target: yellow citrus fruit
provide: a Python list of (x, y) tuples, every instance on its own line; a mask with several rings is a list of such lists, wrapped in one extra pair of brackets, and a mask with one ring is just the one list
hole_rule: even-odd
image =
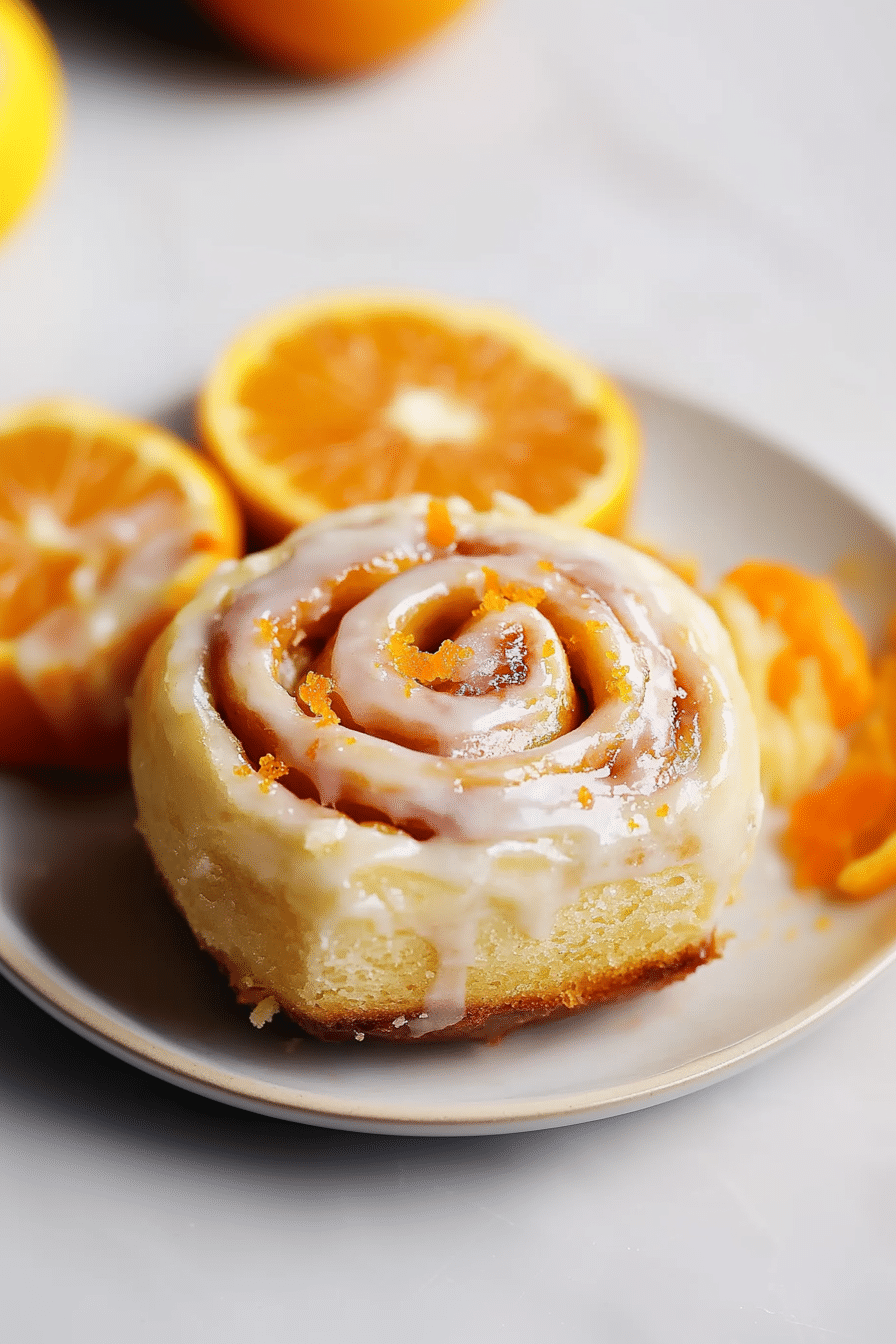
[(241, 552), (242, 522), (227, 485), (189, 447), (162, 430), (74, 402), (46, 402), (21, 410), (0, 422), (0, 763), (106, 768), (126, 760), (126, 701), (149, 644), (221, 560)]
[(203, 9), (239, 42), (272, 64), (285, 69), (330, 74), (348, 74), (383, 63), (415, 45), (467, 4), (469, 0), (198, 0)]
[(604, 375), (515, 318), (490, 309), (395, 296), (348, 295), (311, 301), (260, 321), (237, 338), (212, 371), (200, 401), (200, 424), (208, 449), (233, 484), (260, 536), (270, 541), (331, 510), (416, 492), (465, 497), (478, 509), (489, 509), (496, 494), (512, 495), (563, 520), (617, 533), (624, 524), (637, 474), (640, 440), (635, 416), (621, 393)]
[(32, 8), (21, 0), (0, 0), (0, 236), (7, 230), (24, 209), (34, 194), (46, 170), (58, 129), (61, 99), (60, 67), (51, 40)]

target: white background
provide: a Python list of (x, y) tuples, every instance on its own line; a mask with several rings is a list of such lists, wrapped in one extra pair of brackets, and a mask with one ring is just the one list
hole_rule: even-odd
[[(187, 428), (191, 396), (216, 353), (249, 317), (313, 290), (394, 285), (504, 303), (612, 369), (678, 392), (760, 428), (828, 471), (896, 526), (895, 9), (882, 0), (486, 0), (438, 42), (395, 70), (344, 87), (298, 84), (213, 55), (116, 34), (72, 5), (46, 7), (65, 61), (69, 90), (67, 138), (54, 180), (37, 208), (0, 247), (0, 405), (65, 391)], [(0, 1331), (20, 1341), (387, 1340), (738, 1344), (742, 1342), (889, 1341), (896, 1335), (896, 977), (891, 972), (807, 1039), (748, 1073), (695, 1096), (628, 1117), (543, 1134), (455, 1140), (389, 1139), (317, 1131), (230, 1111), (149, 1079), (78, 1040), (0, 982)]]

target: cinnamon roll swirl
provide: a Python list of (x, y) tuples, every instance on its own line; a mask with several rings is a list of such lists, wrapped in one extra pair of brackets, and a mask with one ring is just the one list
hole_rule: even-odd
[(221, 569), (155, 645), (140, 677), (133, 705), (132, 766), (141, 828), (167, 885), (200, 941), (226, 968), (240, 1000), (263, 1005), (258, 1021), (277, 1006), (321, 1038), (477, 1036), (568, 1012), (686, 974), (715, 954), (715, 918), (749, 860), (761, 810), (755, 723), (727, 636), (711, 608), (660, 563), (614, 540), (512, 507), (479, 515), (462, 501), (416, 496), (333, 514), (293, 534), (279, 546)]

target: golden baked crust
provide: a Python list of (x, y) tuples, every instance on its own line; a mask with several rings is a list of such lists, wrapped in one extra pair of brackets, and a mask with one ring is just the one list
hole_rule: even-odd
[[(478, 514), (452, 500), (454, 539), (431, 552), (426, 524), (429, 500), (419, 498), (349, 511), (295, 535), (273, 551), (249, 558), (212, 581), (153, 648), (138, 682), (133, 705), (132, 768), (142, 830), (164, 880), (200, 942), (225, 968), (240, 1002), (258, 1004), (271, 998), (304, 1029), (327, 1040), (374, 1036), (416, 1040), (494, 1036), (530, 1021), (560, 1016), (683, 976), (716, 954), (715, 919), (750, 854), (760, 808), (755, 727), (727, 638), (706, 604), (654, 561), (600, 536), (509, 513)], [(456, 589), (438, 590), (451, 607), (468, 688), (483, 669), (483, 632), (495, 639), (493, 613), (523, 630), (530, 656), (516, 681), (494, 674), (479, 702), (425, 682), (434, 665), (442, 683), (459, 658), (406, 663), (392, 618), (377, 639), (372, 690), (361, 663), (359, 626), (394, 590), (406, 610), (405, 590), (418, 579), (426, 589), (460, 562), (478, 608), (457, 618)], [(566, 720), (554, 714), (549, 741), (490, 755), (468, 725), (495, 690), (502, 706), (536, 715), (533, 733), (543, 733), (533, 691), (552, 682), (560, 643), (569, 654), (574, 694)], [(312, 622), (298, 600), (304, 583), (320, 609), (338, 607), (335, 636), (327, 627), (314, 667), (283, 673), (284, 649), (303, 649), (295, 621)], [(314, 565), (350, 546), (377, 581), (346, 608), (344, 564), (327, 589)], [(424, 750), (395, 741), (390, 716), (405, 698), (418, 715), (435, 705), (437, 716)], [(606, 618), (590, 621), (596, 643), (585, 664), (560, 598), (581, 592)], [(376, 568), (385, 538), (419, 551), (413, 563)], [(366, 720), (365, 696), (377, 696), (397, 668), (398, 698)], [(282, 594), (294, 591), (299, 615), (274, 647), (270, 631), (284, 628)], [(543, 594), (521, 607), (526, 565), (544, 575)], [(446, 736), (457, 720), (466, 736), (457, 753)], [(344, 635), (357, 641), (342, 664), (338, 642)], [(555, 634), (543, 639), (546, 611)]]

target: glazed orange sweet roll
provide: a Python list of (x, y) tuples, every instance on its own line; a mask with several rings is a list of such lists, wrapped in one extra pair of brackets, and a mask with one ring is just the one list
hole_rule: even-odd
[(221, 570), (153, 647), (133, 698), (132, 768), (142, 829), (161, 874), (199, 940), (225, 966), (240, 1000), (258, 1005), (256, 1022), (278, 1008), (323, 1038), (473, 1036), (568, 1012), (686, 974), (714, 955), (716, 913), (739, 880), (752, 848), (761, 810), (755, 724), (727, 634), (708, 605), (663, 565), (613, 539), (520, 510), (477, 513), (462, 501), (416, 496), (329, 515), (271, 549)]

